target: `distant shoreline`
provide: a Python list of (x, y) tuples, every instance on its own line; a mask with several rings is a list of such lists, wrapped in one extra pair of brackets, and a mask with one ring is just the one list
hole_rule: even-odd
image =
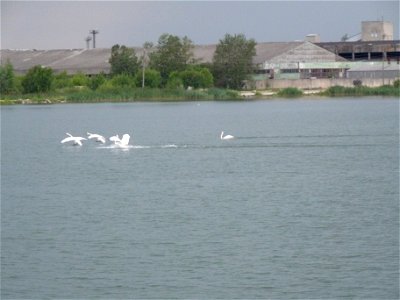
[(263, 100), (294, 99), (299, 99), (321, 97), (331, 98), (342, 97), (366, 97), (371, 96), (400, 97), (400, 91), (399, 87), (393, 86), (384, 86), (373, 88), (363, 86), (348, 88), (339, 86), (335, 86), (325, 90), (305, 91), (294, 88), (288, 88), (279, 90), (251, 91), (238, 91), (223, 89), (209, 89), (187, 90), (179, 89), (175, 90), (157, 89), (116, 89), (107, 93), (102, 93), (88, 89), (81, 89), (77, 88), (60, 91), (37, 94), (22, 94), (8, 95), (0, 100), (0, 105), (39, 104), (91, 103), (124, 103), (147, 102), (179, 102), (202, 101), (240, 101)]

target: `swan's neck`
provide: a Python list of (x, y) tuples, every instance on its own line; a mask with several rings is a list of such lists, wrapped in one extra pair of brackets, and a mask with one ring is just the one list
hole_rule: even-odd
[(221, 137), (220, 135), (221, 139), (223, 139), (223, 136), (224, 132), (221, 132)]

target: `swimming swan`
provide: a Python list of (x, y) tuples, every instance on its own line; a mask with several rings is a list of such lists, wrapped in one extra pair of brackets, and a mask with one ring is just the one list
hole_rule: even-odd
[(129, 146), (130, 136), (129, 134), (124, 134), (122, 137), (122, 139), (119, 138), (119, 135), (116, 135), (109, 138), (110, 141), (114, 142), (115, 145), (124, 148), (125, 146), (125, 148)]
[(225, 140), (234, 139), (234, 136), (230, 135), (225, 135), (224, 137), (224, 133), (222, 130), (220, 137), (221, 140)]
[(104, 144), (106, 141), (104, 137), (98, 134), (94, 134), (87, 132), (88, 138), (89, 139), (96, 139), (96, 142), (100, 142)]
[(119, 143), (120, 141), (119, 135), (114, 135), (116, 136), (112, 136), (108, 139), (111, 141), (115, 143), (118, 141)]
[(122, 137), (122, 139), (115, 141), (115, 144), (119, 146), (120, 147), (128, 147), (130, 139), (130, 135), (128, 134), (124, 134)]
[(86, 138), (80, 137), (75, 137), (68, 133), (66, 133), (69, 137), (66, 138), (61, 141), (61, 143), (64, 143), (68, 142), (73, 141), (73, 145), (77, 145), (82, 146), (82, 142), (80, 141), (84, 140), (88, 140)]

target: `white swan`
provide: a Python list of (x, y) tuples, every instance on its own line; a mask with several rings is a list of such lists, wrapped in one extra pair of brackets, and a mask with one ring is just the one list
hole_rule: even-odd
[(122, 139), (119, 138), (119, 135), (116, 135), (109, 138), (110, 141), (114, 142), (115, 145), (120, 147), (123, 148), (127, 148), (129, 146), (130, 136), (129, 134), (124, 134), (122, 137)]
[(114, 135), (116, 136), (112, 136), (108, 139), (111, 141), (115, 143), (118, 141), (118, 142), (121, 141), (119, 137), (119, 135)]
[(234, 139), (234, 136), (230, 135), (225, 135), (224, 137), (224, 133), (222, 130), (220, 137), (221, 140), (225, 140)]
[(129, 134), (124, 134), (122, 137), (122, 139), (115, 141), (116, 142), (114, 143), (120, 147), (127, 147), (129, 146), (130, 136)]
[(77, 145), (82, 146), (82, 142), (80, 141), (84, 140), (88, 140), (86, 138), (80, 137), (75, 137), (68, 133), (66, 133), (69, 137), (66, 138), (61, 141), (61, 143), (64, 143), (72, 141), (73, 143), (73, 145)]
[(88, 138), (89, 139), (96, 139), (96, 142), (100, 142), (104, 144), (106, 141), (104, 137), (98, 134), (94, 134), (87, 132)]

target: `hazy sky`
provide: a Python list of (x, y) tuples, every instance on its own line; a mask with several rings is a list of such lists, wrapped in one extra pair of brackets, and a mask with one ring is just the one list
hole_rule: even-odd
[(399, 40), (399, 1), (173, 1), (5, 1), (1, 0), (1, 49), (56, 49), (85, 48), (87, 43), (83, 40), (89, 35), (89, 29), (96, 29), (100, 32), (95, 39), (97, 48), (110, 47), (116, 43), (131, 46), (141, 46), (146, 40), (156, 43), (162, 32), (182, 36), (186, 35), (196, 44), (216, 44), (226, 34), (244, 33), (248, 38), (254, 38), (257, 42), (302, 40), (308, 33), (319, 33), (322, 41), (339, 41), (344, 34), (354, 35), (361, 32), (361, 21), (382, 19), (393, 22), (395, 33), (395, 38)]

